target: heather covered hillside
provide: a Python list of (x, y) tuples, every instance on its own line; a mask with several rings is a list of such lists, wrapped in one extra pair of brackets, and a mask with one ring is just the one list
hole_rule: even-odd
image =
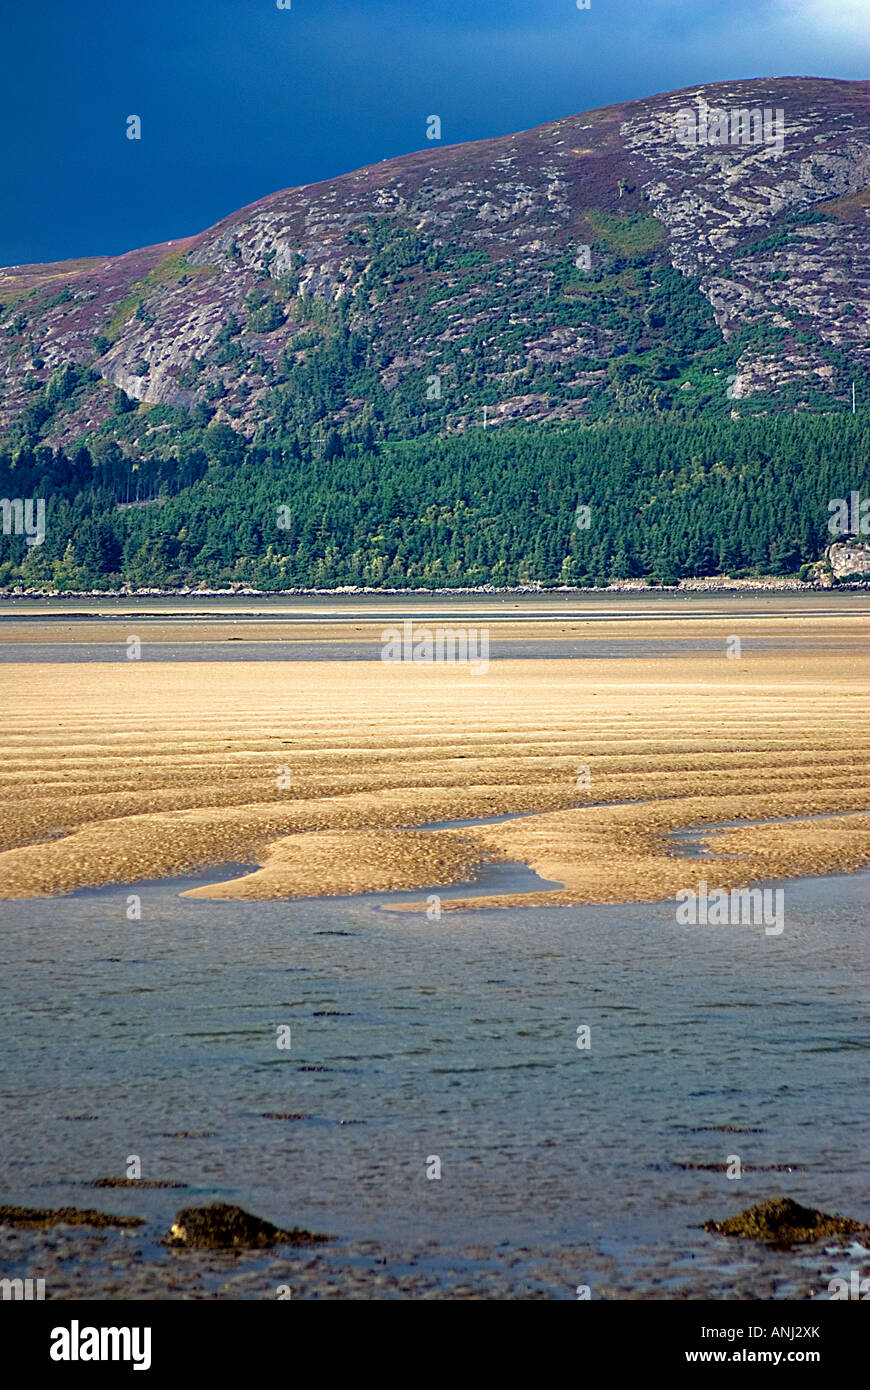
[[(130, 457), (163, 456), (194, 445), (209, 424), (223, 424), (245, 441), (294, 443), (311, 450), (462, 430), (486, 423), (592, 421), (608, 417), (839, 410), (870, 401), (870, 82), (783, 78), (714, 84), (574, 115), (516, 135), (406, 155), (326, 182), (274, 193), (195, 236), (116, 257), (0, 270), (0, 426), (12, 448), (114, 441)], [(678, 113), (703, 101), (713, 110), (782, 113), (780, 141), (688, 145), (679, 139)]]
[(281, 587), (601, 584), (612, 578), (804, 573), (825, 551), (829, 500), (867, 488), (870, 333), (870, 82), (789, 78), (722, 83), (608, 107), (501, 138), (424, 151), (262, 199), (199, 235), (111, 257), (0, 271), (0, 488), (6, 498), (45, 498), (45, 539), (4, 535), (0, 585), (60, 588), (229, 584)]

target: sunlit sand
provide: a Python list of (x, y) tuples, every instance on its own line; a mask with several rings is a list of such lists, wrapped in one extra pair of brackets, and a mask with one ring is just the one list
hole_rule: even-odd
[[(633, 660), (493, 660), (484, 675), (458, 665), (397, 665), (361, 661), (190, 663), (129, 662), (116, 635), (113, 656), (96, 663), (0, 665), (4, 720), (0, 823), (0, 897), (59, 895), (85, 885), (123, 884), (239, 861), (252, 865), (248, 875), (191, 890), (194, 897), (291, 898), (444, 886), (472, 881), (485, 862), (522, 862), (561, 888), (533, 893), (444, 900), (442, 906), (638, 901), (667, 899), (702, 875), (710, 887), (739, 887), (761, 879), (856, 870), (870, 860), (867, 715), (870, 678), (864, 625), (857, 617), (808, 618), (786, 625), (795, 642), (787, 657), (764, 651), (728, 660), (721, 620), (694, 619), (690, 636), (722, 637), (722, 653)], [(690, 859), (669, 834), (683, 827), (783, 817), (790, 822), (707, 831), (704, 860)], [(421, 830), (422, 824), (534, 812), (497, 824)], [(38, 640), (63, 639), (41, 627)], [(766, 635), (784, 625), (771, 618)]]

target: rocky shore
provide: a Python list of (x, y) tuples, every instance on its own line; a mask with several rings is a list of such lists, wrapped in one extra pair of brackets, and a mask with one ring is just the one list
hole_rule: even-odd
[[(816, 579), (806, 582), (795, 575), (738, 578), (724, 575), (686, 578), (673, 585), (657, 584), (638, 578), (614, 580), (605, 585), (592, 587), (528, 585), (501, 588), (493, 585), (441, 588), (400, 588), (357, 586), (341, 586), (333, 588), (294, 588), (278, 590), (262, 590), (239, 584), (218, 588), (200, 586), (167, 588), (122, 586), (115, 589), (65, 590), (46, 588), (0, 588), (0, 600), (23, 598), (70, 599), (79, 598), (213, 598), (236, 597), (276, 598), (297, 597), (335, 597), (360, 595), (414, 597), (451, 597), (485, 595), (574, 594), (629, 592), (645, 593), (710, 592), (774, 592), (787, 590), (804, 592), (829, 588), (832, 584)], [(870, 574), (865, 581), (838, 582), (837, 588), (870, 589)]]

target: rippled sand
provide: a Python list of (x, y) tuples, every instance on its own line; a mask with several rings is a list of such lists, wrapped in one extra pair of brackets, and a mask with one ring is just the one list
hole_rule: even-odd
[[(55, 895), (83, 886), (167, 876), (233, 860), (252, 863), (249, 876), (193, 890), (199, 897), (285, 898), (412, 888), (469, 881), (486, 861), (522, 861), (563, 889), (485, 899), (486, 905), (638, 901), (668, 898), (703, 877), (711, 887), (738, 887), (762, 878), (856, 870), (870, 859), (867, 713), (870, 678), (865, 625), (854, 616), (804, 617), (784, 624), (795, 645), (786, 657), (764, 651), (731, 660), (711, 653), (663, 659), (493, 661), (485, 675), (460, 666), (407, 666), (368, 662), (159, 663), (127, 661), (121, 644), (104, 663), (0, 666), (4, 720), (0, 821), (0, 897)], [(705, 859), (687, 859), (667, 836), (683, 826), (791, 816), (792, 822), (708, 832)], [(501, 824), (422, 831), (422, 823), (533, 811)], [(694, 619), (691, 635), (723, 638), (722, 620)], [(471, 897), (443, 902), (444, 909), (485, 901)], [(46, 628), (40, 640), (69, 640)]]

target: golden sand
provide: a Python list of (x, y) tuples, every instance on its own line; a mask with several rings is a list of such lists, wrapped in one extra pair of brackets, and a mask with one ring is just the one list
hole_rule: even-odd
[[(864, 625), (854, 616), (807, 617), (791, 624), (788, 656), (761, 652), (730, 661), (723, 652), (658, 660), (493, 660), (484, 675), (460, 666), (407, 666), (370, 662), (155, 663), (113, 658), (100, 663), (0, 665), (0, 696), (5, 714), (0, 769), (0, 897), (50, 896), (80, 887), (175, 875), (234, 860), (252, 864), (248, 876), (192, 890), (200, 897), (284, 898), (432, 887), (471, 880), (486, 861), (521, 861), (561, 888), (530, 894), (443, 901), (442, 907), (660, 900), (704, 877), (711, 887), (740, 887), (758, 879), (854, 870), (870, 861), (867, 713), (870, 677)], [(681, 827), (788, 816), (790, 822), (706, 832), (711, 859), (688, 859), (668, 836)], [(533, 812), (499, 824), (424, 831), (423, 823)], [(690, 636), (722, 636), (721, 620), (694, 619)], [(39, 641), (68, 640), (68, 634), (39, 625)], [(640, 624), (639, 636), (659, 636), (659, 621)], [(596, 620), (581, 635), (598, 639), (604, 626)], [(777, 633), (780, 620), (769, 620), (762, 635)]]

